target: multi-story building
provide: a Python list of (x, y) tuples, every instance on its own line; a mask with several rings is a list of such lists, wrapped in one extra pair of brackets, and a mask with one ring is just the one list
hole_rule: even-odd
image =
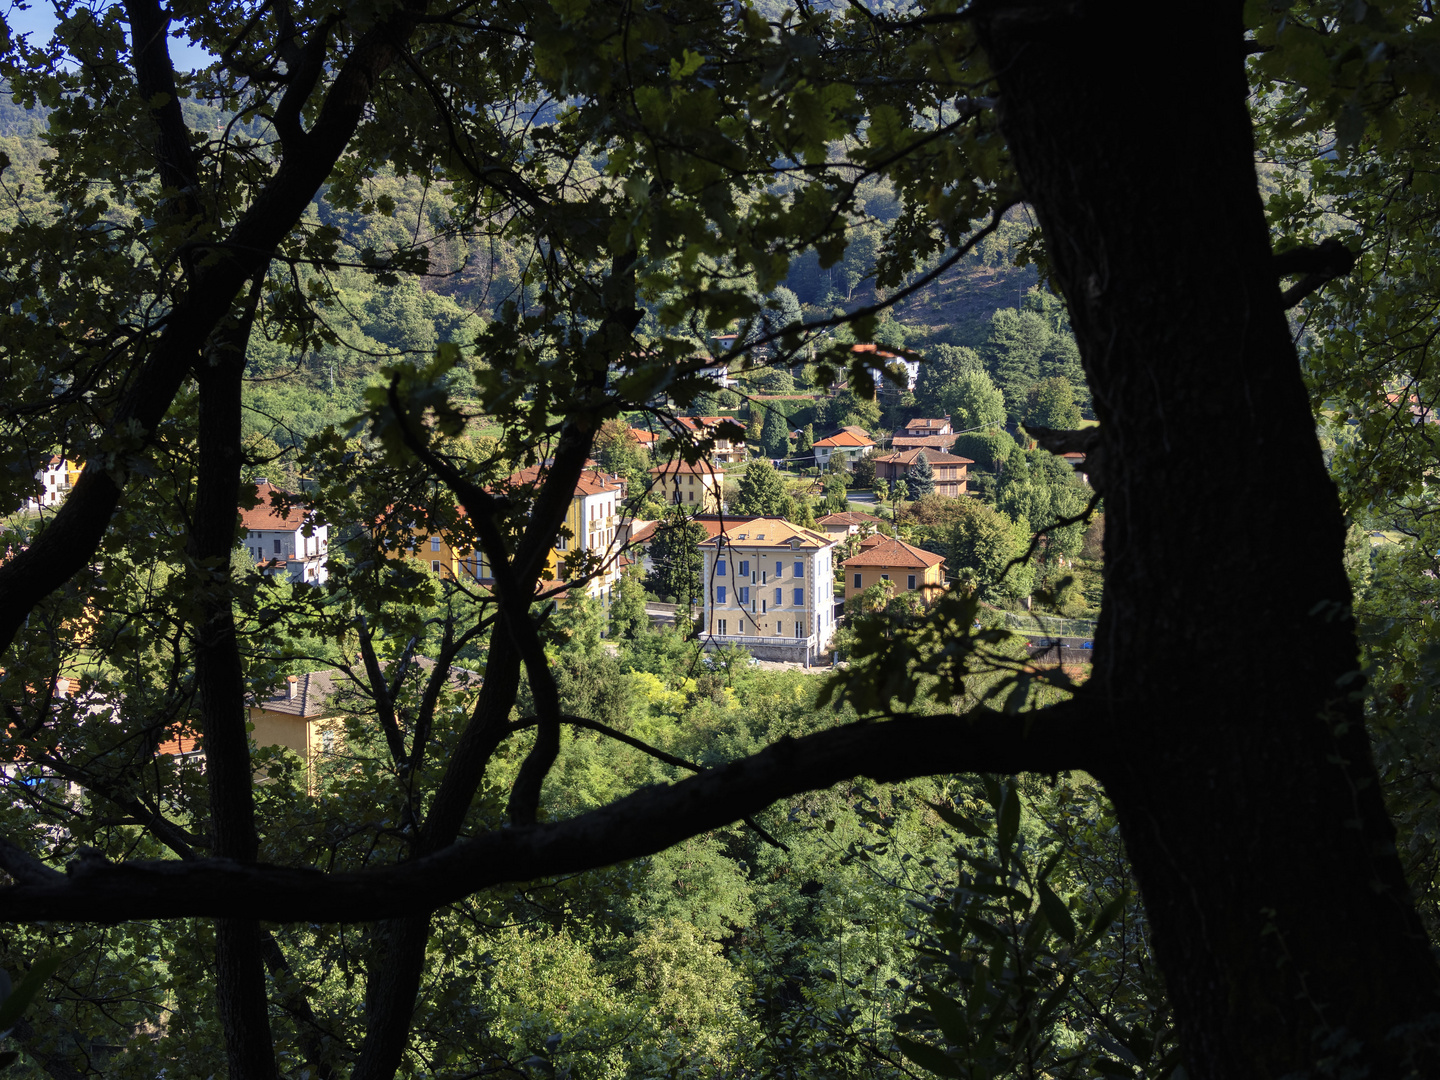
[(283, 510), (272, 504), (272, 497), (282, 497), (283, 492), (263, 480), (257, 481), (257, 506), (240, 511), (246, 549), (260, 571), (271, 576), (287, 575), (292, 581), (319, 585), (328, 579), (328, 526), (317, 521), (314, 514), (294, 504)]
[(756, 518), (730, 524), (699, 544), (704, 557), (704, 594), (703, 620), (706, 646), (739, 645), (761, 658), (809, 662), (829, 647), (835, 629), (833, 583), (835, 542), (828, 537), (777, 518)]
[[(727, 464), (741, 463), (747, 460), (748, 454), (743, 433), (745, 425), (735, 418), (715, 416), (682, 416), (675, 419), (696, 439), (713, 438), (713, 447), (708, 455), (711, 461)], [(738, 439), (716, 434), (716, 430), (722, 422), (740, 427), (742, 433)]]
[(953, 430), (949, 416), (937, 418), (915, 418), (907, 422), (903, 428), (895, 432), (896, 437), (921, 437), (952, 434)]
[(78, 480), (82, 467), (81, 463), (73, 462), (61, 455), (51, 455), (43, 463), (36, 475), (36, 481), (41, 493), (26, 500), (25, 508), (31, 510), (57, 506), (63, 501)]
[(951, 497), (959, 497), (968, 494), (968, 466), (974, 463), (972, 459), (948, 454), (937, 450), (913, 449), (892, 452), (875, 458), (876, 477), (892, 484), (904, 483), (922, 452), (931, 467), (936, 494)]
[(814, 442), (813, 447), (814, 460), (817, 466), (823, 470), (833, 462), (850, 469), (858, 459), (873, 452), (876, 444), (866, 435), (853, 430), (843, 429), (836, 434)]
[(653, 479), (653, 490), (668, 504), (679, 505), (696, 514), (708, 514), (721, 512), (724, 475), (710, 463), (703, 460), (693, 464), (680, 459), (675, 459), (649, 470)]
[(850, 600), (871, 586), (887, 581), (893, 582), (895, 592), (918, 592), (926, 604), (933, 602), (944, 590), (944, 560), (942, 556), (929, 552), (892, 537), (872, 536), (863, 541), (859, 552), (842, 563), (845, 579), (845, 600)]
[[(587, 468), (580, 476), (568, 509), (564, 527), (555, 539), (549, 554), (549, 564), (556, 581), (569, 581), (584, 573), (590, 575), (584, 585), (584, 592), (608, 605), (622, 568), (622, 505), (626, 496), (624, 479), (595, 468)], [(471, 580), (486, 582), (492, 577), (482, 552), (467, 548), (457, 558), (458, 570)], [(526, 495), (538, 489), (546, 473), (542, 466), (533, 466), (513, 474), (503, 485), (515, 494)]]
[(847, 511), (822, 516), (816, 520), (817, 528), (833, 539), (842, 542), (854, 536), (870, 535), (875, 533), (885, 524), (881, 518), (863, 512)]

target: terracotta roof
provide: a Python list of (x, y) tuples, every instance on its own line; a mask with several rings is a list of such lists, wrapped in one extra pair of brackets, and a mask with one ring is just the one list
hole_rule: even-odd
[(723, 477), (723, 472), (707, 461), (702, 461), (695, 463), (686, 462), (682, 459), (676, 459), (648, 470), (652, 474), (662, 475), (669, 473), (707, 475)]
[(798, 539), (801, 546), (808, 548), (828, 547), (835, 543), (832, 539), (814, 531), (793, 525), (783, 519), (762, 517), (746, 520), (727, 520), (717, 534), (702, 542), (699, 546), (715, 546), (721, 534), (728, 543), (754, 547), (780, 547), (789, 548), (791, 539)]
[(946, 465), (964, 465), (975, 464), (972, 459), (940, 452), (931, 452), (928, 448), (923, 447), (910, 450), (895, 451), (873, 458), (876, 463), (891, 463), (909, 466), (914, 463), (923, 451), (927, 460), (931, 465), (941, 464)]
[(196, 733), (184, 728), (174, 728), (170, 733), (173, 737), (161, 740), (156, 749), (156, 756), (164, 756), (187, 757), (195, 754), (202, 753), (200, 746), (200, 737)]
[(842, 566), (873, 566), (907, 568), (926, 568), (945, 563), (943, 557), (924, 550), (892, 537), (878, 537), (876, 543), (864, 543), (859, 553), (843, 562)]
[(945, 417), (929, 419), (925, 418), (916, 418), (907, 422), (904, 430), (909, 431), (913, 431), (917, 429), (925, 429), (936, 428), (946, 426), (950, 423), (950, 418), (946, 415)]
[(744, 430), (746, 425), (734, 417), (708, 416), (680, 416), (675, 419), (685, 427), (693, 431), (703, 431), (707, 429), (712, 429), (723, 423), (733, 424)]
[(891, 538), (883, 535), (876, 534), (867, 537), (862, 540), (860, 546), (861, 550), (866, 550), (879, 544)]
[[(744, 517), (709, 515), (696, 515), (688, 519), (704, 527), (708, 540), (719, 534), (723, 528), (734, 528), (738, 525), (742, 525), (756, 519)], [(650, 542), (658, 530), (669, 525), (668, 520), (662, 519), (647, 524), (632, 535), (630, 543), (634, 545), (642, 545)]]
[(283, 513), (271, 504), (272, 496), (287, 496), (285, 492), (268, 483), (257, 484), (257, 495), (259, 502), (251, 509), (240, 511), (242, 526), (250, 531), (269, 530), (292, 531), (301, 528), (310, 512), (298, 505), (293, 505)]
[(883, 524), (882, 519), (868, 513), (848, 511), (823, 516), (817, 519), (817, 525), (824, 526), (831, 525), (858, 526), (870, 523), (877, 525)]
[[(576, 494), (587, 496), (622, 490), (624, 484), (611, 474), (607, 474), (598, 468), (583, 470), (576, 484)], [(535, 465), (518, 471), (506, 479), (505, 484), (511, 487), (538, 487), (545, 474), (541, 466)]]
[(654, 432), (643, 428), (629, 427), (629, 433), (642, 445), (649, 445), (660, 440), (660, 436)]
[(873, 441), (866, 436), (858, 436), (850, 431), (843, 430), (837, 434), (817, 441), (813, 445), (817, 447), (821, 446), (832, 447), (862, 447), (875, 445)]

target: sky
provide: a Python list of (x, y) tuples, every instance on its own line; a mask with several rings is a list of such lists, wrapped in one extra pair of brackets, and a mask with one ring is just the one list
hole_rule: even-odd
[[(56, 22), (51, 4), (43, 0), (36, 0), (28, 9), (22, 10), (13, 4), (0, 4), (0, 8), (13, 36), (29, 33), (36, 44), (48, 38)], [(187, 71), (207, 66), (213, 58), (209, 53), (193, 46), (183, 38), (177, 40), (172, 37), (169, 45), (172, 61), (178, 69)]]

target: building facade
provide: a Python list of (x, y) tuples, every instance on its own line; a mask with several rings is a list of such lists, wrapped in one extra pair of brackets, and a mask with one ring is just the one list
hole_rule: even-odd
[(40, 492), (25, 501), (25, 508), (32, 511), (60, 505), (77, 482), (83, 466), (60, 455), (51, 455), (43, 463), (35, 478)]
[(691, 463), (676, 458), (650, 470), (654, 490), (668, 505), (678, 505), (695, 514), (718, 514), (722, 510), (724, 474), (707, 461)]
[(927, 605), (938, 598), (945, 588), (943, 557), (919, 548), (893, 537), (874, 536), (863, 541), (859, 552), (843, 562), (846, 602), (872, 586), (887, 581), (894, 583), (894, 593), (917, 592)]
[(922, 452), (931, 466), (936, 493), (950, 497), (960, 497), (968, 494), (968, 467), (974, 460), (933, 450), (912, 449), (901, 451), (893, 451), (875, 458), (876, 477), (891, 484), (904, 483)]
[(829, 648), (835, 630), (833, 576), (836, 544), (831, 538), (776, 518), (756, 518), (726, 526), (699, 545), (704, 557), (705, 595), (703, 605), (704, 644), (708, 647), (743, 646), (756, 657), (809, 663)]
[(313, 513), (294, 505), (283, 510), (271, 504), (273, 498), (285, 495), (279, 489), (262, 480), (257, 483), (258, 504), (253, 508), (240, 510), (242, 527), (245, 532), (243, 543), (258, 569), (267, 575), (288, 577), (292, 581), (315, 585), (324, 583), (328, 577), (328, 526), (317, 521)]
[(867, 436), (851, 430), (843, 430), (835, 435), (816, 441), (813, 446), (814, 459), (817, 466), (823, 470), (832, 464), (851, 469), (856, 461), (874, 451), (875, 443)]

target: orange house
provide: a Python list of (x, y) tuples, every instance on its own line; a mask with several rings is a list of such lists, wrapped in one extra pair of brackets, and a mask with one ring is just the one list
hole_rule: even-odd
[(894, 582), (895, 592), (919, 592), (925, 603), (932, 603), (944, 590), (944, 558), (895, 538), (875, 536), (866, 540), (858, 553), (842, 563), (845, 577), (845, 600), (849, 600), (871, 586), (886, 581)]

